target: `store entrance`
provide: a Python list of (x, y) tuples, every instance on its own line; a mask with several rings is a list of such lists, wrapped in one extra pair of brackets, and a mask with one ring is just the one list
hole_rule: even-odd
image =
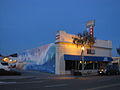
[(71, 69), (78, 70), (82, 70), (82, 64), (80, 64), (80, 61), (75, 60), (77, 61), (73, 60), (65, 60), (65, 70), (73, 70)]
[[(108, 63), (109, 62), (104, 62), (90, 61), (84, 61), (84, 70), (96, 70), (100, 68), (104, 68)], [(78, 70), (82, 70), (82, 61), (72, 60), (65, 60), (65, 70), (73, 70), (71, 69)]]

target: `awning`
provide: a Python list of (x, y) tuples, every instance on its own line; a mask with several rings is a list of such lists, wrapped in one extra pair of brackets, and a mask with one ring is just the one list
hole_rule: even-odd
[[(106, 57), (94, 56), (93, 56), (84, 56), (84, 61), (111, 61), (114, 60), (110, 57)], [(75, 60), (82, 61), (82, 60), (81, 56), (77, 55), (66, 55), (65, 53), (64, 58), (64, 60)]]

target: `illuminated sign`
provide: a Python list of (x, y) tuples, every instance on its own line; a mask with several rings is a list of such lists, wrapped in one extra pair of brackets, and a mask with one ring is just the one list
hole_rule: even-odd
[(93, 26), (94, 28), (95, 24), (95, 20), (90, 20), (92, 21), (88, 21), (86, 24), (86, 27), (89, 28), (91, 27), (89, 26)]
[(57, 31), (56, 36), (56, 40), (60, 40), (60, 31)]

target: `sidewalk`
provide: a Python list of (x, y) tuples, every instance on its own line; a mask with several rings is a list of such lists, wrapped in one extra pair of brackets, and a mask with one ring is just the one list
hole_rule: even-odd
[(95, 76), (96, 76), (96, 73), (91, 74), (87, 74), (85, 73), (81, 76), (75, 76), (67, 74), (65, 75), (57, 75), (43, 72), (37, 71), (19, 71), (23, 74), (19, 75), (15, 76), (17, 75), (10, 76), (0, 76), (0, 80), (7, 80), (20, 79), (29, 79), (33, 78), (46, 79), (74, 79), (80, 77), (78, 78), (82, 77)]
[(56, 74), (52, 74), (38, 71), (20, 71), (21, 73), (21, 75), (17, 75), (5, 76), (0, 76), (0, 80), (4, 80), (13, 79), (25, 79), (28, 78), (26, 79), (30, 78), (34, 78), (38, 77), (42, 79), (46, 79), (47, 78), (55, 75)]

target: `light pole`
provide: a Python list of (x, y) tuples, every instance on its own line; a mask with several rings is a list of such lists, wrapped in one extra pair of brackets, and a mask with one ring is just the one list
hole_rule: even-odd
[(81, 50), (81, 54), (82, 66), (82, 70), (84, 70), (84, 57), (83, 53), (84, 55), (84, 50), (85, 50), (84, 46), (82, 47), (81, 48), (82, 52)]

